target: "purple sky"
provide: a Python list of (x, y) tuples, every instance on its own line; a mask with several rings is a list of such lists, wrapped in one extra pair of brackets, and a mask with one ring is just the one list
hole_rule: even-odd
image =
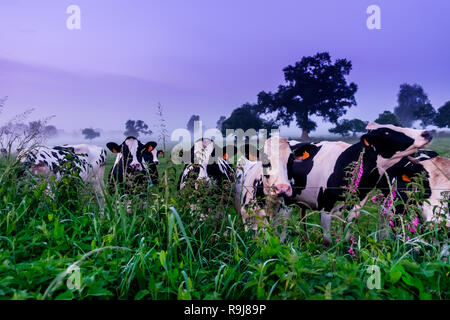
[[(353, 62), (353, 70), (348, 79), (358, 85), (357, 104), (345, 117), (372, 120), (383, 110), (393, 110), (400, 83), (417, 83), (422, 85), (436, 109), (450, 99), (450, 18), (450, 1), (446, 0), (370, 0), (323, 1), (277, 0), (171, 0), (95, 0), (42, 0), (36, 1), (14, 0), (0, 0), (0, 96), (9, 95), (6, 112), (0, 116), (2, 120), (29, 108), (36, 108), (35, 116), (56, 115), (52, 123), (67, 130), (93, 126), (111, 130), (122, 130), (127, 119), (142, 119), (151, 125), (156, 124), (156, 104), (162, 102), (170, 129), (185, 127), (189, 116), (198, 113), (208, 127), (213, 127), (221, 115), (229, 116), (232, 110), (246, 102), (254, 102), (260, 90), (273, 91), (283, 80), (282, 69), (308, 55), (328, 50), (333, 58), (347, 58)], [(71, 31), (66, 28), (66, 8), (71, 4), (80, 5), (82, 30)], [(368, 30), (366, 26), (366, 8), (372, 4), (380, 5), (382, 30)], [(317, 133), (325, 133), (330, 126), (319, 120)], [(300, 132), (294, 128), (288, 132)]]

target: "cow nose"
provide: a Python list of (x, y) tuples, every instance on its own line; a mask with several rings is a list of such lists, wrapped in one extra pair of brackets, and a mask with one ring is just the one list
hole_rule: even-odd
[(130, 165), (133, 170), (136, 171), (141, 171), (142, 169), (142, 167), (140, 163), (131, 163)]
[(429, 131), (425, 131), (420, 135), (429, 142), (433, 139), (433, 136), (431, 132)]
[(283, 194), (287, 196), (291, 196), (292, 194), (292, 189), (290, 185), (284, 184), (277, 184), (275, 187), (275, 191), (277, 195), (283, 195)]

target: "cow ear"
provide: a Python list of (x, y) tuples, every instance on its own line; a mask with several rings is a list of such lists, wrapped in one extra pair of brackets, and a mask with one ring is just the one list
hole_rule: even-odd
[(113, 142), (109, 142), (108, 144), (107, 142), (107, 146), (110, 151), (114, 153), (119, 153), (121, 148), (120, 147), (119, 145)]
[(146, 143), (144, 147), (145, 152), (150, 152), (156, 148), (157, 144), (156, 142), (152, 141), (147, 143)]
[(293, 151), (295, 160), (298, 160), (303, 161), (308, 159), (312, 159), (316, 154), (320, 148), (315, 145), (308, 143), (304, 144), (301, 144), (297, 146), (293, 147)]

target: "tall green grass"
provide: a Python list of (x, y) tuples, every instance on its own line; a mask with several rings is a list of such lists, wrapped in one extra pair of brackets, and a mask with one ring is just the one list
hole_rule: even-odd
[[(434, 224), (423, 226), (419, 233), (406, 238), (406, 232), (399, 231), (395, 237), (391, 231), (385, 240), (376, 240), (381, 227), (378, 221), (380, 207), (371, 202), (364, 208), (362, 217), (357, 223), (332, 222), (333, 243), (331, 247), (323, 247), (319, 215), (311, 210), (303, 220), (296, 206), (286, 226), (288, 233), (284, 242), (280, 242), (277, 228), (270, 226), (261, 232), (245, 231), (240, 218), (232, 206), (232, 193), (215, 189), (207, 196), (201, 192), (180, 192), (175, 189), (181, 168), (163, 160), (159, 167), (161, 185), (157, 187), (149, 188), (140, 194), (126, 197), (106, 194), (104, 203), (73, 174), (57, 182), (29, 175), (19, 178), (18, 169), (13, 163), (2, 160), (0, 166), (0, 298), (5, 299), (450, 299), (450, 262), (448, 254), (448, 232), (445, 227)], [(381, 289), (369, 289), (367, 283), (371, 275), (369, 267), (374, 265), (380, 268)], [(200, 212), (219, 218), (202, 219), (190, 211), (194, 203)], [(73, 269), (79, 268), (79, 287), (67, 285), (74, 276)], [(352, 232), (354, 244), (345, 242), (342, 231), (347, 228)]]

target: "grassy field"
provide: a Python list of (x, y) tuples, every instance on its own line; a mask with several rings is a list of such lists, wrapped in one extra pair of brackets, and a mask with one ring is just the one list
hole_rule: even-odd
[[(16, 167), (4, 161), (0, 163), (0, 298), (5, 299), (450, 299), (450, 259), (448, 255), (448, 231), (445, 226), (435, 224), (421, 225), (417, 233), (409, 232), (406, 226), (420, 210), (413, 205), (408, 205), (409, 215), (398, 217), (398, 223), (387, 239), (376, 241), (376, 234), (383, 227), (377, 222), (381, 207), (371, 202), (363, 210), (362, 218), (355, 225), (337, 221), (333, 223), (333, 245), (328, 248), (323, 246), (319, 215), (309, 210), (307, 219), (302, 221), (298, 207), (293, 207), (293, 213), (287, 224), (287, 238), (281, 243), (277, 234), (281, 231), (270, 227), (261, 233), (245, 232), (241, 219), (231, 204), (232, 191), (216, 189), (199, 192), (188, 190), (177, 192), (176, 185), (181, 168), (163, 159), (159, 166), (161, 184), (138, 195), (122, 198), (116, 195), (106, 195), (105, 205), (101, 206), (91, 189), (83, 185), (76, 176), (67, 176), (57, 182), (29, 176), (18, 180)], [(450, 157), (450, 138), (435, 140), (430, 148)], [(221, 218), (201, 221), (189, 208), (194, 202), (210, 217), (220, 212)], [(351, 243), (342, 240), (343, 228), (349, 228), (353, 236)], [(109, 155), (106, 175), (114, 160)], [(350, 203), (355, 200), (353, 194), (347, 194), (346, 199)], [(131, 207), (133, 213), (127, 213), (127, 206)], [(410, 197), (421, 196), (419, 191)]]

